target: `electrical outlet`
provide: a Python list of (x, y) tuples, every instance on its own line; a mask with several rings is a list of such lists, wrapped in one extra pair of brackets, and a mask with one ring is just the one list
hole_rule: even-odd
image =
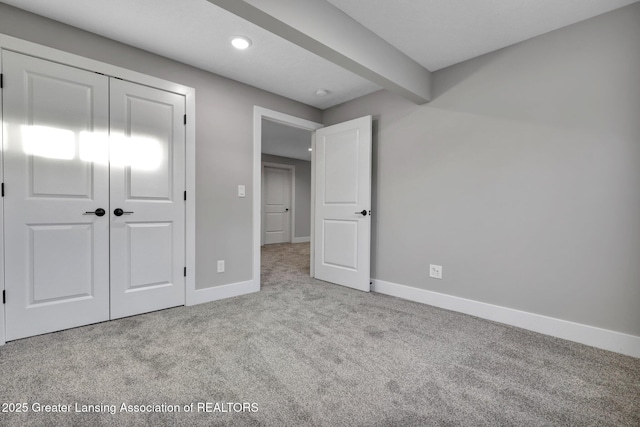
[(442, 267), (443, 266), (430, 264), (429, 275), (430, 277), (438, 279), (442, 279)]
[(217, 272), (219, 273), (223, 273), (225, 270), (225, 261), (223, 260), (218, 260), (217, 263)]

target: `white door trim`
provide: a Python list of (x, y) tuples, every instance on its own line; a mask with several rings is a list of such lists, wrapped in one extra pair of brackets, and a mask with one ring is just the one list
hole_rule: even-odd
[[(262, 118), (310, 131), (314, 131), (324, 126), (322, 124), (261, 107), (254, 105), (254, 120), (253, 131), (254, 135), (253, 152), (253, 242), (253, 280), (257, 288), (260, 289), (260, 257), (261, 237), (262, 233), (261, 228), (261, 202), (262, 188), (261, 184), (262, 180), (261, 162), (262, 148)], [(313, 224), (313, 218), (314, 206), (313, 202), (314, 196), (314, 184), (313, 180), (314, 172), (314, 151), (312, 151), (312, 167), (311, 224)], [(310, 259), (311, 275), (313, 275), (313, 251)], [(312, 137), (312, 150), (315, 148), (315, 137)], [(313, 243), (313, 227), (311, 227), (311, 240)]]
[[(290, 190), (290, 242), (293, 242), (295, 235), (295, 217), (296, 213), (295, 204), (295, 166), (293, 165), (274, 163), (266, 162), (262, 162), (262, 178), (261, 182), (264, 182), (265, 172), (265, 167), (272, 168), (289, 170), (290, 180), (291, 183)], [(265, 220), (264, 204), (265, 196), (265, 191), (263, 186), (261, 192), (261, 244), (264, 244), (265, 238), (265, 232), (264, 228)]]
[[(0, 291), (2, 291), (4, 298), (5, 283), (4, 279), (5, 275), (4, 268), (4, 197), (2, 197), (0, 203)], [(5, 306), (3, 300), (3, 304), (0, 304), (0, 346), (4, 345), (6, 341), (5, 330)], [(0, 89), (0, 147), (4, 147), (3, 112), (3, 91)], [(0, 150), (0, 178), (3, 183), (4, 181), (4, 169), (3, 150)], [(2, 70), (2, 56), (0, 50), (0, 70)], [(0, 39), (0, 48), (2, 47), (1, 38)]]
[[(109, 64), (20, 39), (0, 33), (0, 49), (5, 49), (90, 71), (96, 72), (167, 91), (177, 93), (185, 96), (187, 120), (185, 128), (186, 158), (185, 188), (188, 196), (185, 205), (185, 254), (187, 273), (185, 280), (186, 296), (186, 305), (192, 305), (197, 303), (195, 277), (195, 167), (196, 162), (195, 147), (196, 138), (195, 115), (195, 89), (193, 88)], [(0, 303), (0, 345), (5, 344), (4, 305)], [(4, 224), (4, 217), (0, 210), (0, 224)], [(2, 280), (0, 290), (4, 290), (4, 284)], [(3, 268), (4, 256), (1, 263)]]

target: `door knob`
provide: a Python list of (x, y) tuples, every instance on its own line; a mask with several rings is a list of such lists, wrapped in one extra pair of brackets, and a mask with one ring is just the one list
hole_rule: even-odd
[(135, 212), (131, 211), (122, 211), (124, 210), (120, 208), (116, 208), (114, 211), (114, 215), (117, 216), (121, 216), (124, 214), (132, 214)]
[(286, 207), (285, 212), (288, 212), (289, 210), (289, 208), (287, 208)]
[(101, 208), (98, 208), (94, 211), (88, 211), (84, 213), (87, 214), (95, 214), (95, 215), (100, 217), (105, 215), (106, 211), (105, 210)]
[(364, 216), (367, 216), (367, 211), (363, 209), (362, 211), (356, 212), (354, 213), (356, 214), (360, 214)]

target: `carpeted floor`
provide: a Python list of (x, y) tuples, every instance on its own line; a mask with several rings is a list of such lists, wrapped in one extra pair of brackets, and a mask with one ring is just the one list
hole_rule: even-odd
[[(378, 294), (367, 294), (308, 278), (309, 244), (272, 245), (263, 250), (262, 292), (193, 307), (182, 307), (12, 342), (0, 349), (0, 426), (59, 425), (168, 425), (367, 426), (511, 425), (640, 426), (640, 360), (464, 315)], [(15, 413), (15, 404), (26, 403), (27, 413)], [(103, 413), (74, 412), (83, 409), (97, 409)], [(72, 413), (43, 412), (68, 408)]]

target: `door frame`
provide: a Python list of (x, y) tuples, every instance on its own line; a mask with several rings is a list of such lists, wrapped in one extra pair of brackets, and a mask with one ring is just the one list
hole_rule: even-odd
[[(195, 172), (196, 158), (195, 153), (196, 131), (195, 123), (196, 116), (195, 89), (190, 87), (113, 65), (17, 38), (0, 33), (0, 50), (9, 50), (46, 60), (114, 77), (182, 95), (185, 99), (187, 122), (185, 126), (185, 188), (188, 196), (185, 202), (185, 262), (187, 270), (187, 275), (185, 279), (185, 297), (186, 305), (192, 305), (197, 304), (195, 284), (195, 238), (196, 234), (195, 223)], [(0, 304), (0, 345), (5, 344), (5, 315), (4, 304)], [(4, 199), (2, 199), (0, 213), (0, 228), (4, 229)], [(0, 273), (0, 290), (5, 290), (4, 275)], [(4, 256), (0, 263), (2, 273), (4, 269)], [(0, 131), (0, 145), (5, 135)], [(4, 176), (2, 170), (2, 180)]]
[[(315, 196), (315, 170), (314, 166), (315, 152), (315, 135), (314, 131), (325, 126), (322, 124), (258, 106), (254, 106), (253, 141), (253, 215), (253, 280), (258, 291), (261, 286), (260, 270), (261, 266), (260, 254), (262, 233), (261, 220), (262, 174), (261, 168), (262, 142), (262, 119), (265, 119), (293, 127), (300, 128), (305, 130), (312, 131), (311, 190), (311, 223), (313, 225), (315, 204), (314, 200)], [(310, 260), (310, 274), (312, 278), (314, 274), (313, 251), (314, 231), (312, 226), (310, 232), (311, 249)]]
[[(295, 204), (295, 165), (282, 164), (269, 162), (262, 162), (262, 173), (261, 182), (264, 182), (265, 174), (265, 168), (280, 169), (284, 169), (289, 171), (290, 184), (290, 222), (289, 227), (290, 237), (289, 242), (292, 243), (295, 236), (295, 217), (296, 213)], [(265, 192), (265, 186), (262, 186), (261, 191), (261, 201), (260, 205), (261, 213), (261, 245), (264, 245), (265, 237), (266, 233), (265, 228), (265, 214), (264, 210)]]
[[(5, 328), (5, 310), (4, 297), (5, 293), (4, 248), (4, 197), (0, 197), (0, 290), (2, 291), (3, 299), (2, 304), (0, 304), (0, 346), (4, 345), (6, 341)], [(0, 89), (0, 147), (4, 147), (4, 134), (5, 136), (4, 124), (3, 97), (4, 91)], [(4, 182), (4, 149), (0, 149), (0, 178), (3, 184)], [(3, 70), (2, 65), (2, 51), (3, 47), (2, 38), (0, 38), (0, 71)]]

